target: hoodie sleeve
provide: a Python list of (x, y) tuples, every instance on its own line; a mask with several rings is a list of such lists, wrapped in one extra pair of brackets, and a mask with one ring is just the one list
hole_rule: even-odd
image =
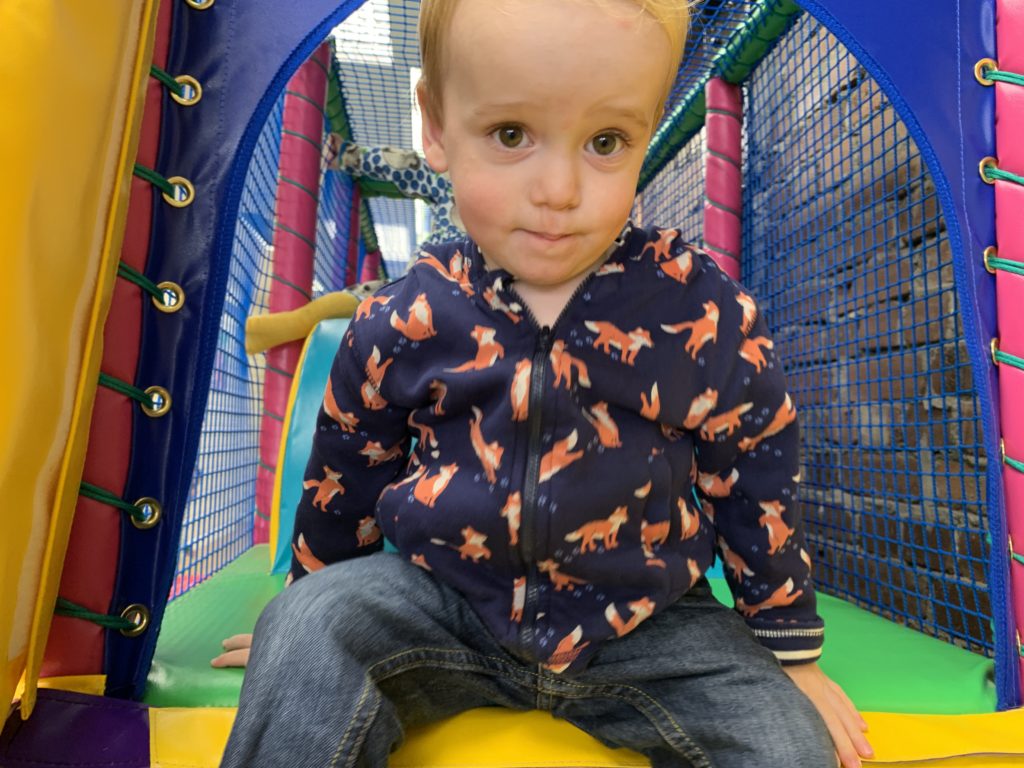
[(343, 339), (333, 362), (322, 405), (318, 414), (311, 452), (304, 475), (303, 492), (297, 508), (292, 540), (292, 561), (289, 580), (300, 577), (327, 564), (376, 552), (383, 547), (383, 538), (375, 517), (375, 508), (381, 492), (404, 468), (409, 446), (406, 411), (388, 403), (381, 390), (392, 360), (382, 358), (381, 348), (391, 348), (370, 343), (370, 351), (366, 354), (358, 342), (373, 322), (353, 320)]
[(720, 308), (714, 358), (709, 364), (709, 387), (717, 391), (717, 403), (698, 430), (695, 441), (698, 473), (697, 488), (703, 507), (714, 522), (720, 554), (737, 609), (762, 644), (773, 651), (783, 665), (813, 662), (820, 656), (825, 627), (816, 613), (816, 602), (797, 498), (799, 474), (799, 440), (795, 406), (786, 388), (781, 362), (775, 355), (767, 326), (751, 297), (732, 281), (720, 280), (722, 289), (716, 300)]

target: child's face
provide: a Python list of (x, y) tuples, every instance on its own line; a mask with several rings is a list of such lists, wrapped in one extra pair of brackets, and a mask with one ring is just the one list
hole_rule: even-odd
[(660, 115), (662, 97), (673, 72), (673, 58), (667, 34), (631, 0), (608, 0), (600, 4), (584, 0), (459, 0), (446, 41), (446, 75), (442, 87), (443, 119), (425, 113), (424, 145), (427, 161), (437, 170), (450, 172), (455, 200), (466, 229), (492, 265), (506, 269), (524, 283), (554, 288), (584, 273), (596, 263), (616, 237), (629, 216), (645, 151)]

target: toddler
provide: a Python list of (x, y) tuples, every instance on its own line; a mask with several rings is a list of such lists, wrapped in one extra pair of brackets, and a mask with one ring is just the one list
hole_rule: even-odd
[[(425, 159), (436, 172), (448, 174), (468, 238), (426, 247), (409, 273), (362, 302), (338, 351), (325, 392), (293, 535), (292, 584), (266, 608), (257, 625), (225, 766), (384, 766), (407, 728), (480, 706), (549, 710), (611, 746), (631, 747), (659, 766), (822, 768), (870, 755), (862, 721), (847, 697), (816, 666), (823, 638), (797, 509), (798, 447), (796, 416), (765, 323), (751, 297), (672, 228), (641, 229), (628, 222), (641, 164), (681, 59), (687, 23), (686, 0), (422, 0), (420, 24)], [(703, 575), (718, 553), (725, 564), (736, 610), (715, 602)], [(385, 537), (398, 552), (381, 552)]]

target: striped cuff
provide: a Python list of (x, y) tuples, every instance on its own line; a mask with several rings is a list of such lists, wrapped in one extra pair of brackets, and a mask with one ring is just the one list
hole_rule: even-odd
[(756, 638), (762, 645), (771, 650), (783, 666), (812, 663), (820, 658), (824, 639), (824, 627), (794, 627), (760, 621), (756, 622), (748, 621), (748, 625)]

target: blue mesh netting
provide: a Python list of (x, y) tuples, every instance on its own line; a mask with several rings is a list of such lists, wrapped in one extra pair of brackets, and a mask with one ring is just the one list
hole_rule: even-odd
[[(246, 317), (266, 310), (269, 297), (272, 234), (284, 101), (284, 93), (275, 104), (259, 138), (248, 171), (242, 195), (218, 345), (198, 456), (185, 514), (172, 598), (216, 572), (251, 546), (255, 497), (255, 479), (259, 456), (259, 443), (264, 355), (247, 356), (243, 345)], [(313, 297), (345, 287), (348, 253), (352, 180), (338, 171), (322, 170), (314, 270)]]
[(792, 395), (802, 415), (804, 481), (802, 499), (816, 579), (827, 591), (922, 630), (979, 651), (993, 652), (986, 570), (985, 454), (953, 278), (951, 251), (935, 190), (913, 141), (882, 92), (844, 47), (812, 18), (804, 16), (747, 82), (746, 171), (743, 278), (761, 300), (789, 375)]

